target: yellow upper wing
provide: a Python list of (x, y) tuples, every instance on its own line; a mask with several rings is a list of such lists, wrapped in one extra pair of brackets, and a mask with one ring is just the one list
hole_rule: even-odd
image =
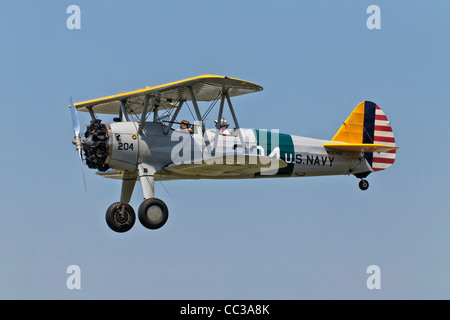
[(256, 84), (243, 80), (214, 75), (203, 75), (179, 81), (129, 92), (81, 102), (75, 104), (76, 109), (80, 111), (88, 111), (88, 108), (93, 108), (93, 112), (105, 114), (119, 114), (121, 101), (125, 101), (133, 113), (141, 113), (145, 95), (151, 95), (159, 98), (160, 109), (166, 109), (176, 107), (172, 102), (184, 100), (190, 102), (191, 98), (188, 87), (191, 87), (197, 101), (211, 101), (216, 99), (223, 90), (227, 90), (230, 97), (261, 91), (263, 88)]

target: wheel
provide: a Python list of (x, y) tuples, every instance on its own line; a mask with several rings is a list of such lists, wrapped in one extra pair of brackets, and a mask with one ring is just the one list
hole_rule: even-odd
[(369, 184), (367, 180), (361, 179), (361, 181), (359, 183), (359, 188), (362, 190), (367, 190), (369, 186)]
[(168, 218), (168, 210), (166, 204), (162, 200), (155, 198), (151, 198), (143, 201), (139, 208), (138, 213), (139, 220), (143, 226), (149, 229), (157, 229), (163, 226), (166, 222)]
[(135, 213), (133, 209), (129, 204), (125, 204), (123, 212), (122, 211), (122, 205), (120, 202), (116, 202), (109, 207), (106, 212), (106, 221), (108, 225), (113, 231), (120, 232), (125, 232), (131, 229), (135, 223), (136, 217)]

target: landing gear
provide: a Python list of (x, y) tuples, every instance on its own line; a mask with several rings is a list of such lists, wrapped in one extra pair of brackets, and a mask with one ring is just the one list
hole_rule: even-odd
[[(168, 218), (168, 209), (166, 205), (162, 200), (155, 198), (151, 198), (143, 201), (139, 208), (138, 214), (139, 220), (143, 226), (149, 229), (159, 229), (165, 224)], [(106, 210), (106, 221), (108, 225), (113, 231), (121, 233), (129, 231), (134, 225), (136, 218), (133, 208), (128, 204), (123, 205), (119, 202), (115, 202)]]
[(143, 226), (149, 229), (157, 229), (162, 227), (166, 222), (168, 218), (168, 209), (165, 203), (161, 200), (154, 197), (154, 176), (155, 168), (145, 164), (139, 164), (139, 173), (131, 172), (125, 172), (122, 179), (122, 188), (120, 201), (112, 204), (108, 209), (106, 213), (106, 220), (108, 225), (113, 231), (120, 232), (125, 232), (131, 229), (135, 222), (136, 218), (134, 210), (129, 204), (136, 181), (138, 177), (141, 183), (144, 199), (138, 210), (138, 214), (139, 220)]
[(367, 180), (361, 179), (361, 181), (359, 183), (359, 188), (364, 191), (365, 189), (366, 191), (369, 187), (369, 184)]
[(139, 208), (138, 213), (139, 220), (143, 226), (149, 229), (157, 229), (163, 226), (166, 222), (168, 218), (168, 211), (167, 207), (163, 201), (154, 197), (154, 180), (155, 168), (145, 163), (138, 164), (138, 170), (139, 178), (141, 183), (143, 194), (145, 200), (142, 203)]
[(157, 229), (163, 226), (166, 222), (168, 218), (168, 210), (166, 204), (162, 200), (155, 198), (151, 198), (143, 201), (139, 208), (138, 213), (139, 220), (143, 226), (149, 229)]
[(136, 218), (135, 213), (132, 207), (128, 204), (122, 205), (121, 202), (116, 202), (109, 207), (106, 212), (106, 221), (109, 227), (114, 231), (122, 233), (127, 231), (131, 229), (135, 222)]

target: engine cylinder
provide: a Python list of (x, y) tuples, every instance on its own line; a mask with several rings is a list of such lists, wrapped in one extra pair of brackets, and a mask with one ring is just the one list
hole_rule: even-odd
[(109, 166), (105, 162), (107, 158), (109, 150), (109, 141), (108, 130), (106, 126), (99, 119), (91, 120), (91, 121), (85, 133), (85, 140), (83, 140), (83, 147), (86, 163), (90, 169), (97, 169), (102, 172), (108, 170)]

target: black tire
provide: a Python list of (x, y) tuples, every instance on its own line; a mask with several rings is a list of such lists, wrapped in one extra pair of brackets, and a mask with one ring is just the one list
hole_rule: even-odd
[(362, 190), (367, 190), (369, 188), (369, 184), (367, 180), (361, 179), (361, 181), (359, 183), (359, 188)]
[(132, 207), (128, 204), (126, 204), (122, 215), (121, 210), (121, 202), (116, 202), (109, 207), (106, 212), (106, 221), (108, 225), (113, 231), (122, 233), (130, 230), (133, 226), (135, 222), (136, 218), (135, 212)]
[(149, 229), (157, 229), (162, 227), (166, 222), (168, 218), (168, 209), (166, 205), (162, 200), (155, 198), (151, 198), (143, 201), (139, 208), (138, 213), (139, 220), (143, 226)]

